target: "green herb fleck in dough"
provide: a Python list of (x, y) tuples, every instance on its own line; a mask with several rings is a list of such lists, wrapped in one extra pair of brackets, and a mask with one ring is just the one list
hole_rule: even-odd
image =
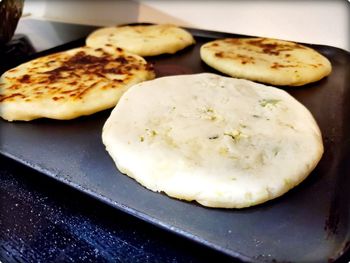
[(274, 156), (277, 156), (280, 150), (277, 146), (276, 148), (273, 149)]
[(148, 128), (144, 129), (146, 130), (148, 136), (153, 137), (157, 135), (158, 133), (154, 130), (149, 130)]
[(203, 115), (202, 118), (213, 121), (217, 120), (218, 117), (221, 117), (216, 114), (215, 110), (209, 107), (208, 108), (202, 109), (201, 112), (204, 113), (204, 117)]
[(263, 107), (270, 106), (276, 106), (277, 103), (281, 101), (277, 99), (264, 99), (259, 101), (261, 106)]
[(232, 132), (225, 132), (224, 135), (229, 136), (230, 136), (235, 143), (239, 141), (241, 138), (246, 137), (248, 137), (241, 132), (242, 131), (236, 130)]

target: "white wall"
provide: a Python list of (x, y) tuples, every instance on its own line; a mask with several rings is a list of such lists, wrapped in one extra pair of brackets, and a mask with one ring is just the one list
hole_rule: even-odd
[(26, 16), (31, 15), (31, 16), (40, 18), (45, 16), (45, 11), (47, 3), (45, 0), (25, 0), (24, 5), (23, 15)]
[[(326, 44), (341, 47), (350, 50), (349, 40), (350, 24), (349, 18), (350, 2), (340, 0), (326, 1), (302, 1), (298, 0), (292, 1), (254, 1), (250, 0), (246, 1), (227, 1), (223, 0), (217, 1), (169, 1), (145, 0), (140, 3), (154, 8), (164, 13), (170, 13), (175, 17), (183, 21), (183, 25), (189, 25), (200, 28), (236, 33), (251, 35), (271, 37), (304, 42)], [(139, 15), (140, 20), (149, 20), (157, 22), (163, 22), (156, 16), (151, 16), (152, 13), (141, 7)]]
[(26, 14), (30, 13), (30, 17), (42, 19), (43, 18), (56, 21), (61, 21), (80, 24), (98, 25), (102, 26), (107, 25), (112, 25), (122, 23), (128, 23), (138, 21), (138, 10), (140, 5), (137, 1), (129, 0), (102, 0), (98, 1), (88, 0), (72, 0), (68, 1), (56, 0), (25, 0), (24, 11), (22, 11)]
[(349, 36), (350, 28), (349, 14), (350, 8), (350, 3), (344, 0), (317, 1), (313, 0), (264, 0), (260, 1), (248, 0), (238, 0), (234, 1), (222, 0), (217, 1), (183, 0), (164, 1), (158, 0), (110, 0), (90, 1), (78, 0), (70, 1), (48, 0), (25, 0), (25, 12), (31, 12), (34, 17), (42, 17), (47, 19), (86, 24), (102, 25), (109, 25), (134, 22), (155, 22), (160, 23), (171, 22), (179, 25), (251, 35), (279, 38), (289, 40), (330, 45), (350, 50)]

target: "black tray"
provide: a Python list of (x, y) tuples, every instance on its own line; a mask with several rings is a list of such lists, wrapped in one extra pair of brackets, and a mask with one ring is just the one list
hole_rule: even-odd
[[(112, 206), (163, 228), (244, 261), (255, 262), (324, 262), (336, 260), (350, 247), (350, 161), (350, 127), (349, 123), (350, 107), (346, 102), (350, 100), (349, 84), (350, 56), (348, 52), (334, 47), (315, 45), (309, 45), (330, 59), (334, 69), (330, 76), (316, 83), (296, 88), (281, 87), (303, 103), (313, 114), (318, 123), (323, 134), (325, 153), (318, 166), (303, 183), (280, 198), (252, 208), (238, 210), (212, 209), (203, 207), (194, 203), (180, 201), (147, 190), (133, 180), (119, 172), (105, 150), (101, 140), (101, 129), (111, 110), (68, 121), (59, 121), (44, 119), (28, 122), (15, 122), (11, 123), (1, 120), (1, 139), (0, 152), (4, 155), (16, 160), (76, 189), (92, 196)], [(153, 62), (158, 76), (204, 72), (216, 72), (204, 64), (199, 57), (199, 48), (203, 43), (218, 38), (240, 36), (226, 33), (189, 29), (196, 38), (197, 44), (173, 55), (164, 55), (147, 59)], [(83, 45), (84, 38), (37, 54), (31, 58)]]

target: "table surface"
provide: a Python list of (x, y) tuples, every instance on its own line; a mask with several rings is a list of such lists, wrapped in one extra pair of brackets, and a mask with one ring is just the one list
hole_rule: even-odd
[(0, 262), (7, 262), (144, 262), (205, 262), (209, 258), (215, 257), (222, 262), (231, 262), (228, 257), (172, 234), (108, 206), (104, 204), (53, 180), (16, 162), (0, 155), (0, 205), (1, 209), (0, 218)]
[[(159, 228), (119, 211), (33, 170), (0, 155), (0, 262), (7, 262), (213, 262), (212, 257), (217, 262), (234, 262), (231, 258)], [(17, 32), (27, 34), (37, 51), (49, 48), (75, 39), (84, 36), (90, 29), (83, 26), (70, 26), (66, 25), (29, 20), (24, 20), (20, 24)], [(41, 38), (32, 30), (40, 27), (40, 34), (48, 36), (44, 41), (35, 41)], [(341, 257), (340, 262), (350, 262), (350, 253)]]

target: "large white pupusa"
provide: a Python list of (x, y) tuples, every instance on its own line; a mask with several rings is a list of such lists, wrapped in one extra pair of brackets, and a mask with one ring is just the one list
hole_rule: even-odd
[(121, 172), (125, 173), (152, 191), (164, 192), (170, 196), (186, 200), (194, 200), (206, 207), (241, 208), (258, 204), (282, 195), (305, 179), (317, 164), (323, 154), (323, 145), (320, 131), (314, 119), (308, 110), (285, 91), (245, 80), (223, 77), (213, 74), (204, 73), (200, 74), (165, 77), (135, 85), (124, 94), (106, 122), (103, 129), (102, 138), (107, 150)]

